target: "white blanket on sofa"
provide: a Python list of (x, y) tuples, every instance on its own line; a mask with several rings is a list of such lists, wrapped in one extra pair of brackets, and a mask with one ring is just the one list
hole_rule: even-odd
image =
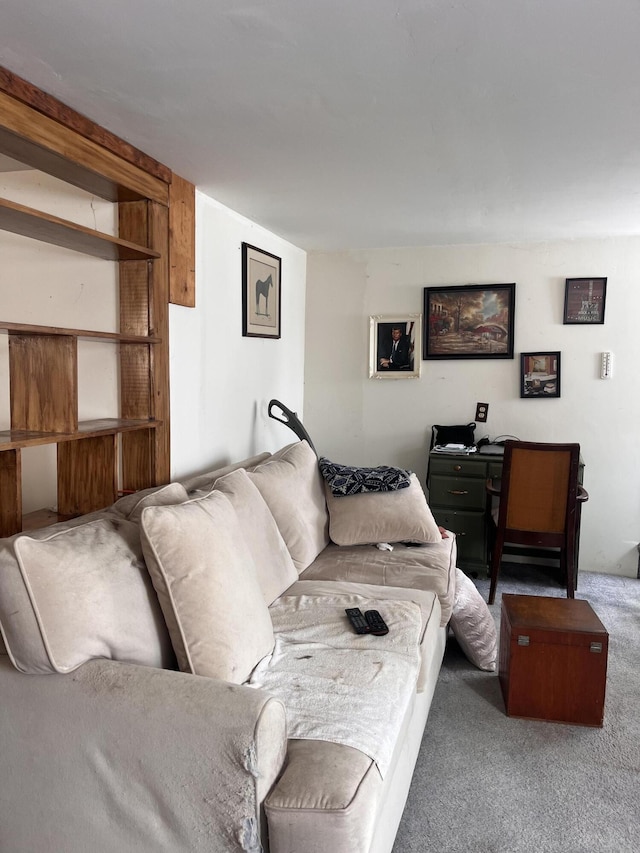
[[(382, 777), (387, 772), (402, 724), (415, 692), (420, 660), (421, 611), (418, 605), (410, 601), (376, 600), (344, 595), (301, 595), (281, 598), (270, 607), (275, 636), (275, 645), (273, 654), (262, 660), (250, 678), (250, 685), (262, 688), (279, 697), (286, 706), (289, 738), (333, 741), (361, 750), (375, 761)], [(386, 636), (358, 635), (352, 629), (344, 610), (348, 607), (379, 610), (389, 627), (389, 632)]]

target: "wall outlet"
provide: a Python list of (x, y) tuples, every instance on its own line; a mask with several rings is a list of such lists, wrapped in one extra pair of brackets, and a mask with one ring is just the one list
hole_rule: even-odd
[(476, 406), (475, 421), (484, 423), (487, 421), (489, 404), (485, 403), (478, 402)]

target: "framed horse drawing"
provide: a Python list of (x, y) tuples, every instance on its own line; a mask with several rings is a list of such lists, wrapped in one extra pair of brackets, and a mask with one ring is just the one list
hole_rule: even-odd
[(281, 332), (281, 258), (243, 242), (242, 246), (243, 324), (243, 336), (280, 339)]

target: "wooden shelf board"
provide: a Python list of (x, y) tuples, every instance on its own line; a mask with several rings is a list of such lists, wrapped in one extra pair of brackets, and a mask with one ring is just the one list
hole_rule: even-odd
[(73, 515), (61, 514), (49, 509), (40, 509), (22, 516), (22, 532), (25, 532), (45, 527), (59, 522), (66, 521), (74, 517)]
[(46, 326), (0, 321), (0, 331), (10, 332), (29, 335), (39, 335), (48, 336), (53, 335), (68, 336), (92, 340), (109, 340), (121, 343), (144, 344), (151, 344), (160, 343), (161, 339), (156, 336), (142, 336), (98, 331)]
[(0, 228), (10, 232), (107, 260), (117, 261), (136, 260), (149, 260), (161, 257), (159, 253), (142, 246), (105, 234), (5, 199), (0, 198)]
[(147, 429), (155, 429), (160, 425), (160, 421), (149, 420), (114, 419), (106, 418), (80, 422), (78, 426), (78, 431), (72, 433), (38, 432), (22, 430), (10, 430), (0, 431), (0, 452), (12, 449), (53, 444), (118, 433)]

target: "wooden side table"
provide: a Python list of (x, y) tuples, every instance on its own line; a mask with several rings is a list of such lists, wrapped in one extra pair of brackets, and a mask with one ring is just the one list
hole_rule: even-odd
[(507, 714), (511, 716), (599, 727), (603, 726), (608, 650), (608, 633), (588, 602), (584, 600), (537, 596), (502, 594), (499, 666), (499, 677)]

